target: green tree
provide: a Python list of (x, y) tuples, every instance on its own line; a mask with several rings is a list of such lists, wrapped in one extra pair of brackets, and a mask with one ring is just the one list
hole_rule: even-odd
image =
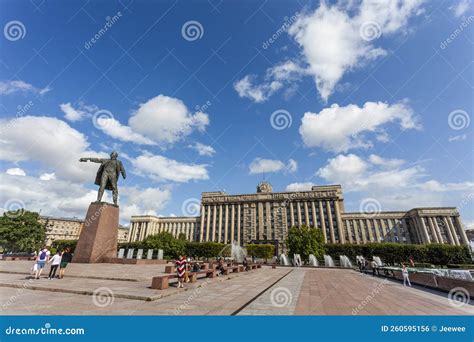
[(165, 257), (170, 258), (176, 258), (180, 255), (185, 255), (185, 249), (186, 241), (181, 240), (174, 238), (172, 234), (167, 232), (162, 232), (155, 235), (149, 236), (142, 241), (141, 246), (147, 249), (162, 249)]
[(186, 234), (184, 233), (180, 233), (178, 236), (178, 240), (182, 240), (187, 241)]
[(32, 252), (39, 249), (45, 243), (46, 235), (46, 230), (45, 226), (39, 222), (39, 213), (22, 210), (23, 211), (5, 212), (0, 218), (0, 245), (4, 251), (25, 252)]
[(288, 236), (286, 240), (286, 245), (289, 251), (289, 255), (292, 256), (295, 254), (299, 254), (303, 261), (308, 261), (310, 253), (311, 255), (312, 253), (315, 257), (321, 259), (325, 252), (324, 245), (324, 237), (320, 229), (306, 226), (305, 224), (300, 227), (294, 226), (288, 230)]

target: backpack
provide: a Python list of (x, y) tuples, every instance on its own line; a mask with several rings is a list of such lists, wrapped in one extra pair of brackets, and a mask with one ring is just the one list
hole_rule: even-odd
[(47, 254), (48, 253), (44, 250), (40, 252), (39, 258), (40, 260), (44, 260), (46, 258)]

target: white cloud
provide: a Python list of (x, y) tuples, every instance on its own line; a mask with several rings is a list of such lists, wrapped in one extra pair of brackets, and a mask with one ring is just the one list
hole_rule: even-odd
[(107, 157), (107, 155), (89, 150), (89, 143), (84, 135), (71, 127), (65, 122), (54, 117), (38, 116), (24, 116), (7, 120), (0, 121), (0, 125), (7, 128), (2, 131), (2, 139), (0, 139), (0, 160), (15, 162), (27, 161), (40, 163), (50, 172), (55, 172), (58, 177), (65, 180), (82, 181), (94, 179), (97, 166), (91, 163), (79, 163), (79, 157)]
[[(318, 91), (322, 99), (326, 102), (345, 73), (361, 67), (378, 58), (387, 54), (383, 48), (375, 46), (376, 39), (382, 35), (386, 37), (402, 34), (406, 31), (410, 18), (423, 12), (421, 6), (424, 0), (416, 0), (404, 1), (400, 0), (384, 1), (364, 0), (360, 1), (340, 1), (334, 5), (328, 5), (324, 0), (314, 12), (299, 15), (295, 23), (289, 28), (288, 33), (296, 42), (301, 50), (301, 60), (290, 62), (296, 66), (305, 65), (294, 69), (292, 75), (295, 80), (304, 75), (310, 75), (314, 79)], [(262, 102), (282, 87), (283, 83), (272, 73), (273, 67), (267, 70), (265, 80), (261, 85), (255, 84), (253, 76), (246, 76), (236, 83), (234, 87), (241, 97), (247, 97), (256, 102)]]
[(87, 114), (84, 110), (74, 108), (69, 101), (68, 103), (66, 103), (60, 104), (60, 109), (63, 111), (65, 119), (74, 122), (82, 120)]
[(470, 5), (469, 0), (460, 0), (457, 4), (450, 7), (448, 8), (451, 9), (456, 17), (462, 17), (469, 9)]
[[(463, 210), (469, 211), (468, 206), (472, 206), (472, 201), (462, 199), (474, 192), (474, 182), (444, 183), (431, 179), (424, 168), (419, 165), (402, 167), (406, 163), (398, 159), (387, 159), (371, 156), (366, 159), (353, 154), (339, 155), (328, 160), (327, 164), (319, 169), (316, 174), (328, 183), (335, 184), (342, 184), (344, 192), (360, 198), (376, 198), (381, 204), (383, 210), (406, 210), (414, 207), (435, 206), (456, 206), (463, 207)], [(358, 202), (352, 210), (358, 210)]]
[(154, 141), (138, 133), (133, 131), (131, 127), (123, 125), (120, 122), (113, 118), (105, 118), (98, 118), (98, 128), (106, 134), (116, 139), (126, 142), (132, 142), (137, 144), (152, 145), (157, 145)]
[(207, 180), (209, 177), (206, 164), (188, 164), (169, 159), (160, 155), (154, 155), (147, 152), (135, 158), (130, 160), (137, 173), (141, 175), (146, 175), (158, 181), (188, 182), (194, 180)]
[(37, 88), (30, 84), (20, 80), (16, 80), (14, 81), (0, 81), (0, 95), (10, 95), (16, 93), (31, 93), (39, 95), (43, 95), (52, 89), (48, 87), (42, 88)]
[(307, 191), (311, 190), (314, 185), (315, 187), (315, 184), (311, 182), (305, 182), (301, 183), (292, 183), (288, 185), (287, 184), (286, 191), (290, 192), (297, 191)]
[(287, 168), (288, 172), (293, 173), (297, 171), (298, 167), (297, 161), (296, 161), (292, 159), (290, 159), (288, 163)]
[(200, 131), (204, 131), (209, 123), (209, 118), (207, 114), (202, 112), (191, 113), (181, 100), (163, 95), (159, 95), (140, 105), (138, 109), (133, 113), (129, 121), (129, 125), (133, 131), (142, 135), (160, 144), (172, 144), (191, 134), (195, 130)]
[(56, 178), (56, 177), (55, 173), (44, 173), (40, 175), (40, 180), (48, 181), (51, 180), (55, 180)]
[(257, 103), (265, 102), (268, 98), (285, 85), (292, 81), (299, 80), (306, 71), (293, 61), (287, 61), (267, 69), (264, 82), (260, 84), (255, 84), (255, 75), (248, 75), (234, 83), (234, 88), (241, 97), (246, 97)]
[(198, 142), (192, 145), (188, 145), (188, 147), (193, 149), (197, 151), (199, 155), (204, 156), (211, 156), (215, 154), (216, 152), (215, 150), (212, 146), (206, 145)]
[(6, 172), (8, 175), (17, 176), (26, 176), (26, 174), (24, 170), (20, 168), (10, 168), (6, 170)]
[(402, 102), (391, 105), (380, 102), (366, 102), (362, 108), (353, 104), (342, 107), (336, 104), (324, 109), (318, 113), (314, 113), (308, 112), (304, 114), (299, 131), (306, 146), (311, 147), (321, 147), (327, 150), (339, 152), (357, 148), (367, 148), (372, 146), (372, 141), (364, 141), (363, 133), (379, 132), (382, 126), (389, 123), (397, 122), (402, 130), (409, 129), (418, 129), (419, 125), (412, 110), (406, 103)]
[(249, 174), (272, 173), (277, 172), (284, 171), (292, 173), (297, 170), (297, 162), (291, 158), (286, 166), (282, 161), (278, 160), (266, 159), (260, 158), (256, 158), (249, 164)]

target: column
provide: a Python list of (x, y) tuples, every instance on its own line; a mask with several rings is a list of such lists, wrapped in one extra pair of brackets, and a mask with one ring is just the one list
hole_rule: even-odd
[(295, 225), (294, 214), (293, 202), (290, 202), (290, 218), (291, 226), (293, 227)]
[(220, 205), (219, 206), (219, 216), (218, 233), (218, 237), (217, 242), (221, 242), (222, 238), (221, 239), (222, 233), (222, 222), (223, 212), (223, 208), (222, 204)]
[(337, 224), (340, 238), (340, 243), (345, 243), (345, 236), (343, 230), (342, 220), (341, 218), (339, 205), (339, 201), (336, 199), (334, 202), (334, 204), (336, 219)]
[(269, 241), (272, 237), (272, 222), (271, 220), (272, 216), (271, 209), (271, 205), (270, 201), (265, 203), (266, 219), (265, 223), (267, 239), (269, 239)]
[(387, 228), (389, 228), (385, 225), (385, 221), (382, 219), (380, 219), (381, 223), (382, 236), (384, 241), (387, 241)]
[(381, 241), (381, 237), (379, 229), (379, 223), (384, 220), (378, 219), (372, 219), (372, 223), (374, 227), (377, 242), (379, 242)]
[(354, 233), (357, 245), (358, 244), (360, 244), (359, 230), (358, 229), (356, 224), (356, 220), (354, 218), (352, 221)]
[(447, 220), (446, 216), (444, 216), (442, 217), (444, 225), (444, 230), (448, 238), (448, 240), (449, 244), (456, 245), (456, 241), (455, 241), (452, 233)]
[(432, 220), (432, 217), (428, 216), (427, 218), (429, 227), (430, 229), (434, 244), (435, 243), (439, 243), (439, 241), (437, 233), (435, 230)]
[(315, 202), (313, 201), (311, 201), (311, 208), (313, 220), (313, 226), (316, 227), (320, 228), (320, 226), (318, 226), (316, 216), (317, 218), (316, 211)]
[(323, 201), (319, 201), (319, 208), (321, 227), (323, 234), (324, 238), (324, 242), (327, 243), (328, 239), (327, 240), (327, 235), (325, 221), (325, 216), (323, 211), (322, 202)]
[(262, 202), (258, 202), (257, 205), (258, 216), (257, 229), (257, 240), (259, 240), (263, 239), (264, 229), (264, 223), (263, 219), (264, 213), (263, 208), (263, 204)]
[(365, 219), (366, 229), (368, 231), (369, 239), (370, 242), (374, 242), (375, 240), (374, 235), (373, 237), (373, 232), (372, 228), (370, 224), (370, 220), (369, 219)]
[(205, 208), (203, 204), (201, 207), (201, 218), (200, 229), (199, 242), (202, 242), (203, 240), (203, 234), (204, 224), (205, 212)]
[(240, 246), (241, 243), (241, 208), (241, 204), (238, 204), (237, 207), (237, 241)]
[(211, 225), (211, 207), (210, 205), (208, 206), (207, 215), (206, 233), (206, 237), (205, 241), (209, 241), (209, 237)]
[(235, 207), (233, 203), (231, 206), (231, 227), (230, 240), (231, 244), (234, 240), (234, 228), (235, 224), (234, 220), (235, 216)]
[(421, 232), (422, 238), (423, 236), (424, 243), (428, 243), (427, 244), (431, 243), (431, 240), (428, 233), (426, 226), (422, 217), (417, 217), (417, 218)]
[(359, 226), (362, 237), (363, 242), (365, 245), (368, 241), (367, 235), (368, 237), (367, 227), (365, 227), (363, 219), (358, 219)]
[(297, 208), (297, 214), (298, 222), (298, 226), (301, 226), (302, 224), (301, 209), (300, 202), (296, 202)]
[(352, 226), (352, 229), (350, 224), (353, 222), (350, 220), (344, 220), (345, 224), (344, 225), (347, 232), (347, 236), (350, 244), (351, 243), (352, 245), (353, 241), (352, 236), (353, 228)]
[(225, 204), (225, 213), (224, 230), (224, 243), (227, 243), (228, 239), (228, 224), (229, 208), (228, 204)]
[(306, 200), (304, 203), (305, 219), (305, 223), (308, 227), (310, 226), (309, 215), (308, 207), (308, 203)]
[(334, 243), (335, 243), (335, 238), (333, 222), (332, 214), (329, 201), (327, 199), (326, 202), (326, 211), (328, 215), (329, 226), (330, 232), (331, 242)]
[(437, 217), (432, 217), (432, 220), (435, 230), (438, 235), (439, 243), (443, 243), (444, 244), (445, 242), (443, 238), (443, 236), (440, 229), (438, 224)]
[(213, 207), (212, 211), (213, 211), (212, 230), (212, 232), (211, 236), (210, 241), (215, 241), (216, 225), (217, 207), (216, 205), (211, 206)]
[(459, 234), (461, 237), (462, 243), (466, 245), (469, 245), (469, 241), (466, 234), (461, 221), (460, 222), (459, 216), (454, 216), (455, 221), (457, 226), (457, 228), (460, 234)]

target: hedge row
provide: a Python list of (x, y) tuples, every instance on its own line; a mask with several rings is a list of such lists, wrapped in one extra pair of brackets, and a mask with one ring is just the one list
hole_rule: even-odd
[(370, 243), (361, 245), (353, 244), (325, 244), (326, 254), (331, 255), (334, 259), (338, 259), (340, 254), (348, 256), (351, 260), (355, 261), (357, 255), (361, 255), (368, 259), (372, 259), (373, 256), (379, 256), (385, 264), (397, 264), (408, 261), (410, 257), (417, 263), (425, 263), (437, 265), (460, 264), (467, 264), (472, 262), (470, 252), (468, 246), (456, 246), (441, 244), (418, 245), (412, 244), (382, 243)]

